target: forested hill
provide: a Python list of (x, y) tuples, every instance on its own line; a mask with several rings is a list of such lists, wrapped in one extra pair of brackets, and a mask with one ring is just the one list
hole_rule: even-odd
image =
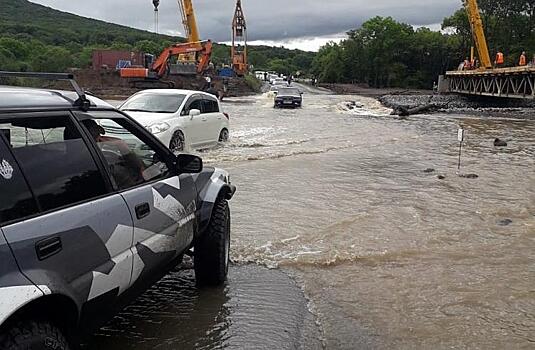
[(29, 39), (35, 39), (49, 45), (67, 45), (74, 43), (85, 45), (103, 44), (124, 43), (133, 44), (142, 40), (178, 40), (174, 38), (165, 36), (89, 18), (83, 17), (60, 11), (24, 0), (0, 0), (0, 32), (2, 36), (10, 35), (18, 38)]
[[(87, 68), (91, 61), (91, 52), (95, 49), (111, 49), (134, 50), (157, 54), (171, 44), (185, 39), (157, 34), (63, 12), (24, 0), (0, 0), (0, 70), (64, 71), (69, 68)], [(260, 69), (281, 69), (285, 71), (294, 70), (307, 71), (315, 54), (280, 48), (250, 47), (250, 63)], [(216, 45), (214, 50), (213, 59), (215, 63), (228, 63), (230, 51), (228, 46)]]

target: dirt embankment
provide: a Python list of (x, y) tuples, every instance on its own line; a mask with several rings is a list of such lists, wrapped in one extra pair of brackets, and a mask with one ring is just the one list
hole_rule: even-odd
[(368, 97), (372, 97), (376, 98), (382, 96), (390, 94), (404, 94), (423, 95), (432, 93), (430, 90), (424, 90), (393, 88), (372, 88), (367, 85), (363, 84), (319, 84), (320, 87), (330, 90), (334, 93), (344, 95), (358, 95)]
[[(129, 79), (124, 79), (119, 76), (119, 72), (115, 71), (107, 71), (103, 70), (99, 71), (89, 70), (79, 70), (74, 72), (77, 81), (81, 87), (97, 96), (108, 99), (113, 98), (119, 98), (123, 99), (142, 89), (132, 87)], [(165, 81), (173, 81), (176, 89), (199, 90), (205, 90), (207, 86), (206, 80), (200, 76), (171, 76)], [(245, 96), (256, 93), (242, 78), (227, 78), (227, 97)], [(212, 83), (215, 91), (224, 91), (224, 79), (219, 77), (212, 77)]]

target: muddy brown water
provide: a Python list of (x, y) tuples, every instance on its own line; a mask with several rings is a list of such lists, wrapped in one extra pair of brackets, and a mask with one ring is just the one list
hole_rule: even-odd
[[(503, 119), (465, 115), (420, 116), (401, 121), (389, 115), (389, 111), (370, 98), (319, 94), (309, 89), (304, 96), (304, 108), (297, 110), (274, 110), (267, 95), (232, 100), (224, 104), (232, 123), (232, 140), (225, 146), (200, 153), (207, 163), (227, 168), (238, 191), (231, 204), (233, 219), (231, 256), (236, 265), (231, 269), (228, 286), (218, 291), (197, 291), (190, 270), (172, 273), (97, 334), (95, 349), (144, 348), (181, 349), (195, 348), (290, 349), (301, 348), (356, 349), (535, 349), (535, 120)], [(460, 125), (467, 130), (462, 174), (477, 173), (477, 180), (457, 176), (457, 131)], [(509, 142), (508, 148), (497, 149), (492, 144), (496, 136)], [(346, 101), (357, 101), (357, 109), (348, 109)]]

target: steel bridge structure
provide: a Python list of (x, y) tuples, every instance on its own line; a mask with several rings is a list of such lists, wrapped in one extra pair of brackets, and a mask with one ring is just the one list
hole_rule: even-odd
[(501, 68), (484, 70), (460, 71), (453, 71), (447, 72), (445, 76), (448, 92), (470, 95), (495, 97), (504, 98), (531, 99), (535, 99), (535, 67), (528, 67)]

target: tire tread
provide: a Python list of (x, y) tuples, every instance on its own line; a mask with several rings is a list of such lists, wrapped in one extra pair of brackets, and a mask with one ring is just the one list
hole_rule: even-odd
[(207, 231), (200, 237), (195, 246), (194, 257), (194, 266), (197, 283), (202, 286), (216, 286), (221, 284), (226, 280), (227, 271), (225, 261), (225, 249), (229, 233), (227, 232), (230, 219), (228, 201), (219, 196), (215, 204)]
[(40, 349), (61, 350), (66, 350), (70, 349), (69, 343), (59, 328), (46, 321), (38, 321), (32, 320), (30, 321), (20, 321), (5, 332), (0, 338), (0, 349), (5, 350), (10, 350), (33, 349), (31, 346), (38, 339), (50, 338), (54, 340), (54, 346), (45, 347), (44, 343)]

